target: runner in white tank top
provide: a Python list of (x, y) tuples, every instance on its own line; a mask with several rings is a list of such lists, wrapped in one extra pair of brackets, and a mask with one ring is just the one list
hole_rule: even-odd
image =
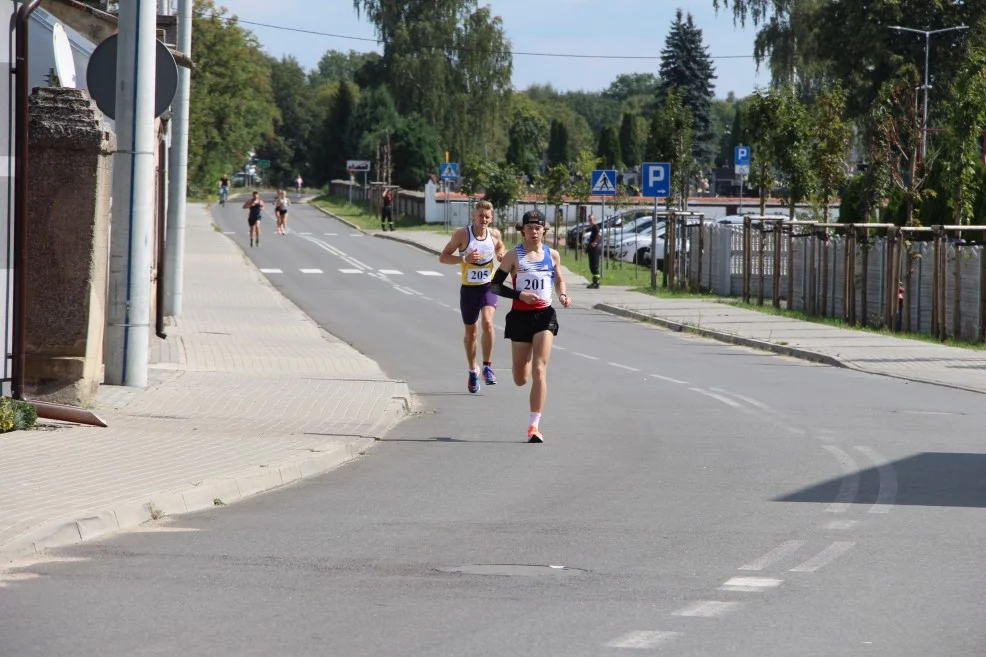
[[(533, 379), (530, 395), (530, 418), (527, 436), (530, 443), (544, 442), (539, 425), (547, 394), (547, 367), (554, 336), (559, 331), (555, 310), (552, 306), (552, 290), (556, 291), (563, 307), (568, 308), (570, 304), (560, 266), (560, 258), (557, 252), (548, 248), (542, 241), (547, 226), (544, 216), (537, 209), (524, 214), (522, 221), (523, 243), (506, 253), (493, 277), (491, 289), (497, 295), (513, 299), (512, 308), (506, 318), (505, 337), (512, 341), (513, 377), (516, 385), (524, 386), (529, 378)], [(513, 288), (503, 286), (508, 275), (512, 277)]]
[(490, 289), (492, 274), (505, 251), (499, 232), (492, 227), (493, 213), (492, 205), (484, 200), (478, 203), (473, 215), (472, 226), (457, 229), (439, 257), (440, 262), (451, 265), (459, 265), (461, 274), (460, 310), (465, 330), (464, 344), (469, 370), (466, 389), (471, 393), (477, 393), (480, 388), (480, 370), (477, 363), (478, 339), (478, 323), (481, 318), (483, 327), (482, 346), (483, 359), (482, 378), (486, 385), (496, 385), (496, 377), (492, 367), (492, 360), (494, 327), (493, 323), (497, 299)]

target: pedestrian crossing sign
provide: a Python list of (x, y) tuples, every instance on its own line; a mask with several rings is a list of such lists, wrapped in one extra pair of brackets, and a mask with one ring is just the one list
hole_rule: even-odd
[(440, 172), (440, 180), (458, 180), (458, 163), (452, 162), (446, 162), (441, 165)]
[(617, 191), (616, 184), (616, 170), (593, 170), (591, 178), (591, 194), (599, 196), (615, 196)]

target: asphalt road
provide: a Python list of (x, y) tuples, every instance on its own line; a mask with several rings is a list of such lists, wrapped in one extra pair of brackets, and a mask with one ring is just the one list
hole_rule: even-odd
[(549, 400), (542, 424), (547, 444), (526, 445), (527, 394), (510, 383), (508, 343), (498, 337), (494, 359), (502, 383), (468, 395), (458, 312), (457, 270), (412, 247), (361, 235), (307, 207), (294, 207), (288, 236), (275, 236), (268, 217), (260, 250), (247, 247), (245, 212), (231, 208), (217, 214), (217, 225), (242, 247), (276, 287), (327, 329), (378, 361), (389, 375), (406, 379), (416, 395), (416, 411), (359, 461), (324, 476), (215, 511), (162, 520), (140, 531), (54, 553), (54, 559), (0, 575), (0, 655), (119, 655), (562, 656), (640, 654), (703, 656), (979, 656), (986, 652), (986, 413), (981, 396), (814, 365), (635, 324), (587, 309), (559, 310), (561, 328), (549, 368)]

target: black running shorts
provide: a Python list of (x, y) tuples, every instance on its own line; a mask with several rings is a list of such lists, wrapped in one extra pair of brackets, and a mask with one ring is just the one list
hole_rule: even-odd
[(551, 306), (542, 309), (534, 310), (523, 310), (511, 309), (506, 316), (504, 337), (514, 342), (529, 343), (533, 342), (534, 335), (544, 331), (549, 331), (556, 336), (559, 328), (555, 309)]

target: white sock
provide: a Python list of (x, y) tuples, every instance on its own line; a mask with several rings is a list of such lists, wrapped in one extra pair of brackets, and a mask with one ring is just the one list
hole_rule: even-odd
[(539, 421), (541, 417), (541, 412), (530, 412), (530, 426), (538, 428)]

